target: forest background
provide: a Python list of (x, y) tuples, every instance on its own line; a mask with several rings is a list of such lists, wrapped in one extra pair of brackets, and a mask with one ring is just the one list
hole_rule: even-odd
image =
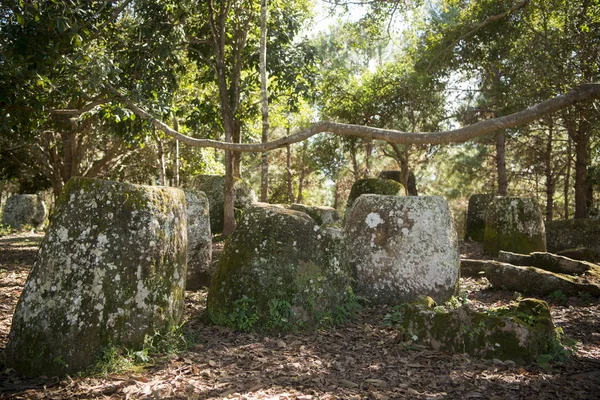
[(600, 0), (483, 0), (297, 1), (205, 0), (96, 0), (5, 0), (0, 7), (0, 187), (3, 201), (7, 192), (45, 192), (56, 197), (70, 177), (79, 176), (185, 187), (199, 174), (225, 174), (245, 180), (253, 186), (264, 202), (330, 205), (343, 211), (351, 184), (359, 178), (376, 177), (381, 170), (398, 169), (404, 185), (413, 173), (419, 195), (443, 195), (453, 206), (459, 229), (469, 195), (476, 193), (537, 197), (547, 220), (597, 216), (600, 190), (600, 130), (598, 102), (578, 103), (528, 125), (501, 131), (462, 143), (443, 145), (400, 145), (360, 138), (322, 134), (268, 153), (233, 153), (184, 145), (169, 137), (169, 129), (189, 136), (239, 143), (259, 143), (282, 138), (322, 120), (414, 132), (442, 131), (519, 111), (561, 94), (581, 84), (600, 81)]

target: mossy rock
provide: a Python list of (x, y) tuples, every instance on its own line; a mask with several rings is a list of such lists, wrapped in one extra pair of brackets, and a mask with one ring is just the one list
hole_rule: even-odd
[(571, 220), (565, 220), (551, 221), (546, 223), (546, 238), (548, 250), (554, 253), (569, 249), (586, 248), (593, 251), (596, 255), (600, 254), (600, 220), (594, 219), (575, 219)]
[(186, 213), (184, 193), (178, 189), (135, 185), (108, 181), (73, 178), (65, 186), (57, 202), (54, 214), (16, 308), (6, 350), (6, 365), (26, 375), (41, 375), (52, 376), (81, 371), (90, 366), (101, 349), (107, 346), (121, 346), (134, 349), (143, 346), (145, 335), (157, 332), (167, 332), (178, 326), (182, 316), (186, 267)]
[(215, 323), (243, 330), (274, 331), (284, 331), (312, 327), (325, 320), (334, 320), (339, 317), (352, 295), (349, 275), (340, 262), (341, 231), (334, 228), (321, 228), (308, 214), (278, 206), (258, 203), (247, 209), (235, 231), (227, 240), (209, 289), (207, 309), (211, 320)]
[(495, 309), (484, 312), (475, 311), (465, 306), (449, 311), (436, 307), (433, 301), (426, 303), (421, 300), (404, 306), (402, 327), (406, 338), (420, 344), (425, 344), (437, 350), (459, 353), (467, 353), (473, 356), (491, 359), (510, 360), (526, 364), (535, 360), (539, 355), (552, 353), (560, 344), (547, 302), (535, 299), (524, 299), (508, 307)]
[(438, 302), (445, 302), (455, 293), (459, 277), (459, 250), (448, 204), (443, 198), (434, 196), (407, 197), (366, 194), (357, 199), (347, 219), (345, 229), (345, 260), (353, 274), (357, 294), (365, 297), (374, 304), (397, 304), (411, 301), (422, 295), (432, 296)]
[(187, 267), (186, 290), (196, 290), (209, 285), (214, 271), (212, 260), (212, 238), (210, 226), (209, 203), (208, 199), (203, 192), (188, 190), (185, 191), (187, 210), (188, 261)]
[(40, 228), (43, 226), (47, 216), (47, 212), (45, 204), (39, 195), (31, 194), (18, 194), (9, 197), (6, 201), (2, 217), (2, 224), (7, 225), (18, 230), (23, 229), (24, 226), (30, 226), (34, 228)]
[(349, 213), (356, 199), (360, 196), (364, 194), (395, 195), (400, 196), (404, 194), (404, 187), (398, 182), (391, 179), (386, 179), (368, 178), (366, 179), (360, 179), (355, 182), (352, 187), (347, 201), (346, 216)]
[(341, 225), (341, 219), (339, 214), (336, 209), (332, 207), (322, 206), (309, 206), (302, 204), (295, 203), (289, 207), (293, 210), (300, 211), (305, 213), (315, 220), (317, 224), (321, 226), (326, 225)]
[(488, 206), (494, 197), (493, 195), (487, 194), (474, 194), (469, 199), (467, 215), (465, 240), (471, 240), (482, 243), (484, 241), (485, 225), (485, 214)]
[[(199, 175), (194, 178), (189, 188), (199, 191), (204, 192), (209, 201), (210, 211), (210, 222), (212, 234), (218, 234), (223, 232), (224, 216), (224, 198), (225, 176), (219, 175)], [(236, 210), (236, 221), (246, 208), (257, 201), (257, 196), (249, 185), (239, 179), (235, 179), (234, 185), (235, 193), (235, 201), (234, 206)]]
[(498, 256), (500, 250), (508, 251), (516, 253), (527, 254), (546, 251), (546, 237), (543, 219), (537, 202), (535, 198), (501, 197), (497, 196), (489, 203), (485, 216), (484, 253), (494, 257)]

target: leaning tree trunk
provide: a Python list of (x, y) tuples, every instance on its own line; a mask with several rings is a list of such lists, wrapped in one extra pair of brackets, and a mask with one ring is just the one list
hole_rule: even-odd
[(564, 219), (567, 220), (569, 219), (569, 204), (570, 182), (571, 175), (572, 141), (569, 134), (567, 137), (567, 146), (566, 167), (564, 185)]
[(498, 194), (501, 196), (508, 196), (508, 188), (506, 168), (506, 157), (505, 153), (506, 149), (506, 139), (505, 132), (500, 132), (496, 137), (496, 164), (498, 176)]

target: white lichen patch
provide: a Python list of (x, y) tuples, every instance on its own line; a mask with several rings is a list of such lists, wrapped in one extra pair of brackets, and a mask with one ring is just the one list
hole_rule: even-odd
[(372, 212), (367, 215), (365, 222), (366, 223), (368, 227), (372, 229), (377, 227), (379, 225), (385, 223), (379, 214), (379, 213)]

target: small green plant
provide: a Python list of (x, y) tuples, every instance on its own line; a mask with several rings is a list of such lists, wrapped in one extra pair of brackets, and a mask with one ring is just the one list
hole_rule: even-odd
[(562, 303), (566, 302), (568, 298), (567, 297), (565, 293), (562, 290), (558, 289), (551, 293), (550, 294), (548, 297), (553, 300), (558, 302)]
[(94, 364), (85, 372), (81, 375), (88, 376), (106, 376), (112, 373), (120, 373), (131, 369), (134, 365), (134, 361), (127, 351), (112, 345), (101, 348), (96, 357)]
[(592, 299), (592, 297), (590, 293), (588, 292), (580, 291), (578, 294), (581, 299), (586, 302), (590, 302)]
[(292, 312), (292, 308), (291, 304), (287, 301), (274, 298), (268, 301), (269, 313), (269, 317), (268, 326), (272, 328), (282, 328), (289, 324)]
[(255, 300), (244, 295), (233, 302), (234, 310), (229, 316), (227, 325), (232, 327), (241, 331), (250, 331), (254, 325), (258, 321), (259, 317), (255, 305)]
[(7, 225), (0, 223), (0, 237), (8, 235), (12, 233), (13, 233), (14, 230), (8, 225)]
[(561, 365), (571, 356), (575, 353), (575, 347), (577, 343), (574, 339), (564, 336), (563, 328), (559, 327), (555, 329), (556, 337), (552, 342), (549, 352), (544, 354), (539, 355), (536, 359), (536, 364), (543, 370), (548, 373), (551, 373), (553, 365)]
[(394, 328), (399, 328), (402, 326), (404, 319), (404, 312), (405, 304), (393, 306), (391, 312), (386, 314), (383, 319), (384, 325)]

